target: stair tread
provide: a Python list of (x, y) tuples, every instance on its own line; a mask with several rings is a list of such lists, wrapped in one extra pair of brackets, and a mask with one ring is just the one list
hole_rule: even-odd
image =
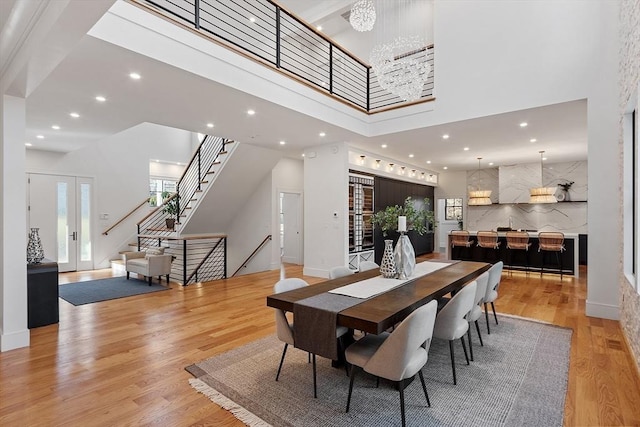
[(110, 260), (110, 263), (116, 264), (120, 264), (124, 265), (124, 261), (121, 259), (114, 259)]
[(213, 174), (216, 172), (214, 171), (208, 171), (207, 174)]

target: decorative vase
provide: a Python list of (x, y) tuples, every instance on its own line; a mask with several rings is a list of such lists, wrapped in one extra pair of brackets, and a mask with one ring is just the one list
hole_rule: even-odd
[(396, 245), (394, 253), (396, 267), (400, 279), (407, 279), (413, 274), (416, 262), (415, 259), (415, 252), (407, 234), (402, 233)]
[(38, 264), (44, 257), (44, 253), (40, 237), (38, 232), (39, 228), (31, 228), (27, 248), (27, 264)]
[(380, 268), (380, 272), (383, 277), (388, 278), (395, 278), (397, 273), (396, 266), (394, 261), (393, 250), (393, 240), (385, 240), (385, 246), (381, 263)]

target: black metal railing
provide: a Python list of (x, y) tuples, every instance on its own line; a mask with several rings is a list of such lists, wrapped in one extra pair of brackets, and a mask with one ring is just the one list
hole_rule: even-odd
[[(270, 0), (137, 0), (142, 3), (151, 5), (207, 33), (257, 57), (276, 68), (291, 74), (323, 92), (342, 99), (350, 105), (371, 113), (406, 102), (399, 97), (380, 87), (374, 73), (368, 65), (345, 50), (309, 25)], [(433, 80), (434, 50), (432, 45), (420, 50), (406, 54), (431, 64), (431, 74), (423, 89), (421, 99), (433, 99)]]
[(212, 281), (227, 278), (227, 236), (218, 234), (186, 236), (141, 235), (137, 236), (139, 249), (154, 246), (164, 247), (164, 253), (173, 255), (173, 259), (170, 279), (185, 286), (194, 283)]

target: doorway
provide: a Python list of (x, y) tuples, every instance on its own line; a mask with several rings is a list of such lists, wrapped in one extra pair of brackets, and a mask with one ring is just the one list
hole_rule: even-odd
[(280, 238), (281, 258), (283, 263), (302, 264), (302, 194), (298, 192), (280, 192)]
[(29, 228), (39, 228), (39, 233), (46, 258), (57, 261), (59, 272), (86, 270), (93, 270), (92, 222), (92, 202), (93, 178), (58, 175), (36, 174), (27, 174), (28, 204), (27, 211)]

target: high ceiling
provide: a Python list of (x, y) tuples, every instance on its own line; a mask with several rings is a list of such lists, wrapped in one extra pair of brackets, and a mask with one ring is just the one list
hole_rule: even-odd
[[(210, 133), (250, 143), (283, 150), (288, 156), (299, 157), (305, 148), (325, 142), (347, 142), (365, 151), (437, 171), (447, 166), (449, 170), (463, 170), (477, 167), (477, 157), (483, 157), (483, 166), (537, 162), (539, 149), (543, 149), (553, 153), (552, 162), (582, 160), (587, 158), (586, 101), (577, 101), (369, 138), (203, 78), (86, 35), (75, 48), (35, 91), (27, 99), (27, 141), (35, 150), (72, 151), (143, 122), (155, 123), (202, 133)], [(327, 33), (344, 31), (349, 24), (339, 15), (349, 8), (349, 0), (331, 0), (320, 2), (308, 0), (288, 0), (282, 2), (286, 8), (315, 24), (320, 22)], [(135, 69), (143, 78), (134, 82), (127, 75)], [(250, 108), (258, 113), (250, 118), (245, 112)], [(105, 96), (107, 102), (96, 102), (96, 95)], [(80, 118), (69, 117), (72, 112), (80, 113)], [(215, 123), (214, 130), (207, 128), (206, 123)], [(529, 122), (527, 128), (518, 126), (523, 121)], [(317, 135), (321, 132), (327, 133), (323, 139)], [(53, 124), (59, 126), (59, 130), (52, 129)]]

